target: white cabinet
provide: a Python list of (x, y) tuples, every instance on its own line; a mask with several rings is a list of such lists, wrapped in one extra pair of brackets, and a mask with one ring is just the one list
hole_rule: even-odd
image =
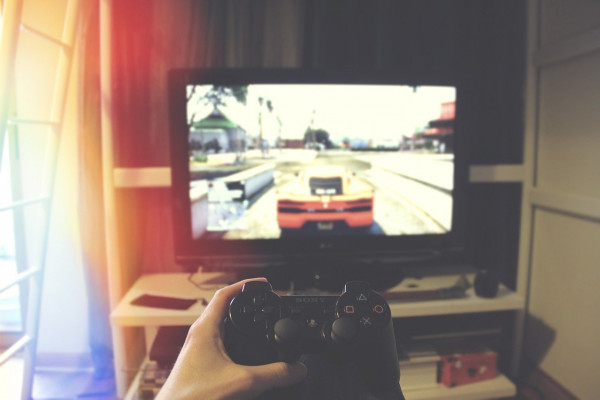
[[(111, 320), (116, 361), (123, 359), (125, 350), (122, 329), (126, 327), (145, 327), (147, 350), (151, 344), (159, 326), (191, 325), (203, 311), (205, 307), (200, 300), (187, 310), (183, 311), (141, 307), (130, 305), (132, 300), (143, 294), (152, 294), (178, 297), (210, 300), (216, 289), (232, 281), (232, 277), (214, 273), (198, 273), (192, 276), (186, 273), (143, 275), (138, 279), (111, 313)], [(515, 311), (515, 316), (524, 309), (524, 299), (501, 285), (497, 298), (487, 299), (477, 297), (472, 289), (468, 289), (466, 298), (439, 300), (403, 302), (389, 301), (393, 318), (493, 312), (500, 311)], [(515, 385), (505, 376), (499, 375), (496, 379), (457, 387), (450, 389), (443, 387), (405, 391), (406, 400), (419, 399), (479, 399), (509, 397), (515, 395), (516, 391)], [(457, 279), (457, 275), (425, 277), (418, 280), (419, 288), (443, 288)], [(415, 283), (408, 277), (391, 291), (414, 290)], [(125, 395), (125, 375), (117, 378), (120, 383), (119, 396)], [(196, 283), (213, 282), (209, 285), (202, 284), (202, 291), (189, 280)], [(510, 354), (511, 359), (518, 359), (518, 354)], [(117, 374), (122, 374), (118, 365), (116, 365)], [(472, 282), (473, 274), (467, 277)], [(136, 390), (129, 390), (130, 396)]]

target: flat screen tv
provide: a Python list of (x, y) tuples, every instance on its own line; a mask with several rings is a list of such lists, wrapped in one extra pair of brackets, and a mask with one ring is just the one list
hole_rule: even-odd
[(460, 89), (458, 83), (387, 72), (341, 72), (294, 69), (196, 69), (171, 71), (169, 77), (172, 186), (176, 261), (185, 266), (209, 265), (242, 269), (246, 265), (310, 264), (322, 259), (342, 267), (348, 261), (415, 263), (423, 261), (443, 263), (461, 253), (464, 243), (466, 164), (463, 159), (464, 145), (461, 141)]

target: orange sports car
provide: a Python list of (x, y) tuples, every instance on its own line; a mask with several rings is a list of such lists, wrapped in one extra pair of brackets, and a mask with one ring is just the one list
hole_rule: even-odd
[(349, 227), (370, 227), (373, 222), (373, 209), (374, 193), (372, 187), (359, 180), (346, 167), (336, 166), (316, 166), (307, 168), (298, 174), (298, 178), (279, 191), (277, 201), (277, 221), (281, 229), (300, 229), (308, 223), (315, 223), (319, 230), (328, 230), (333, 229), (335, 223), (343, 222)]

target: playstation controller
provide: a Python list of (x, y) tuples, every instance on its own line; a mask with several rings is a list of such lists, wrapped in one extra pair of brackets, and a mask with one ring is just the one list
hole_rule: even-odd
[(261, 365), (279, 361), (294, 362), (304, 355), (318, 355), (334, 365), (354, 364), (360, 377), (370, 393), (398, 393), (397, 399), (403, 398), (399, 386), (399, 366), (393, 325), (389, 306), (383, 297), (371, 289), (367, 282), (348, 282), (340, 296), (318, 296), (306, 295), (278, 296), (268, 282), (252, 281), (245, 284), (241, 293), (231, 301), (225, 325), (224, 342), (227, 353), (235, 363), (246, 365)]

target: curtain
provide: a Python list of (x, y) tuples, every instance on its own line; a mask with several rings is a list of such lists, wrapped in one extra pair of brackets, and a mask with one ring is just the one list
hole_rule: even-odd
[(80, 180), (79, 185), (79, 215), (83, 266), (88, 299), (88, 323), (90, 351), (95, 372), (94, 376), (99, 379), (109, 378), (113, 375), (112, 348), (109, 319), (108, 283), (105, 247), (102, 176), (101, 133), (101, 117), (100, 67), (99, 22), (99, 3), (96, 1), (82, 2), (80, 25), (80, 43), (81, 47), (79, 81), (79, 130), (80, 134), (79, 151)]
[[(112, 2), (112, 97), (114, 101), (114, 116), (113, 121), (115, 166), (122, 168), (165, 166), (169, 164), (167, 72), (173, 68), (228, 67), (300, 67), (302, 53), (304, 2), (291, 0), (177, 0), (129, 0)], [(109, 319), (108, 284), (103, 224), (101, 145), (101, 122), (99, 0), (84, 2), (81, 30), (82, 51), (80, 81), (81, 146), (80, 151), (80, 223), (89, 307), (90, 347), (97, 377), (107, 377), (113, 373), (111, 342)], [(169, 188), (146, 188), (142, 189), (117, 189), (117, 213), (120, 217), (119, 238), (122, 251), (120, 255), (125, 270), (121, 271), (125, 288), (129, 287), (141, 273), (176, 271), (180, 268), (175, 265), (171, 235), (171, 210)]]

